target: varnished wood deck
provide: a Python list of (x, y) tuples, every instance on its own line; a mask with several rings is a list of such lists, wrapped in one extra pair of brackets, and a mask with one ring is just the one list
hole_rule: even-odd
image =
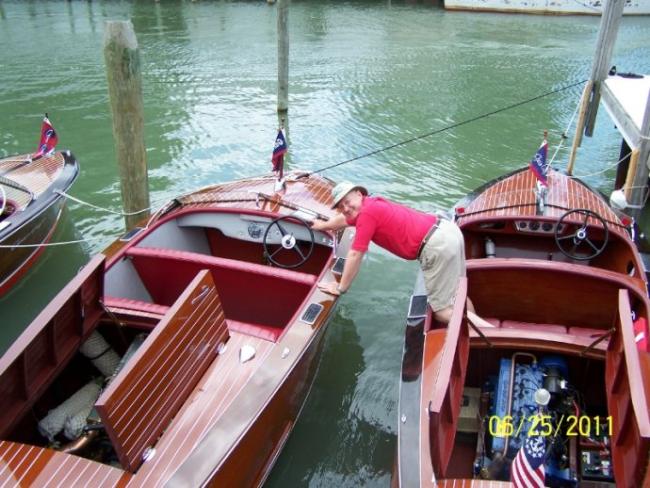
[[(199, 443), (205, 435), (217, 422), (264, 361), (275, 344), (265, 340), (238, 333), (232, 332), (226, 348), (219, 361), (214, 361), (156, 445), (156, 452), (152, 460), (142, 465), (135, 475), (114, 467), (48, 449), (0, 440), (0, 486), (37, 486), (60, 487), (85, 486), (159, 486), (165, 483)], [(256, 354), (253, 359), (243, 364), (239, 363), (239, 350), (245, 344), (255, 348)]]
[[(0, 179), (9, 180), (28, 189), (37, 197), (43, 193), (60, 175), (65, 164), (65, 161), (62, 153), (58, 152), (48, 157), (43, 157), (29, 163), (23, 164), (28, 155), (15, 156), (0, 160)], [(27, 193), (14, 188), (8, 185), (3, 185), (8, 199), (17, 203), (20, 210), (31, 201), (31, 196)]]
[[(512, 218), (536, 216), (535, 176), (530, 170), (524, 169), (496, 183), (488, 188), (466, 206), (463, 214), (459, 215), (459, 222), (463, 225), (476, 221), (501, 217)], [(548, 179), (548, 191), (545, 210), (543, 217), (550, 219), (557, 219), (568, 210), (575, 209), (589, 209), (599, 214), (607, 223), (610, 230), (619, 234), (626, 233), (617, 215), (612, 211), (607, 202), (577, 180), (557, 172), (552, 171)], [(597, 220), (590, 218), (589, 223), (597, 226)], [(581, 219), (577, 218), (570, 221), (581, 222)]]

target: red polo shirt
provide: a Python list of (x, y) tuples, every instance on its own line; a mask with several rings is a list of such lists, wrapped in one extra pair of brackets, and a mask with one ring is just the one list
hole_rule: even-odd
[(356, 234), (351, 248), (357, 251), (366, 252), (371, 241), (404, 259), (412, 260), (416, 259), (420, 244), (430, 228), (437, 222), (437, 216), (424, 213), (384, 199), (379, 197), (364, 197), (360, 211), (355, 220), (347, 220), (348, 225), (356, 225)]

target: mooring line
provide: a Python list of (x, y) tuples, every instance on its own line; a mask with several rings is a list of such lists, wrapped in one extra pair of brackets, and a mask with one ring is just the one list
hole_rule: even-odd
[(422, 135), (407, 139), (391, 145), (383, 147), (332, 165), (306, 173), (304, 176), (308, 176), (318, 173), (371, 156), (386, 151), (450, 130), (515, 108), (575, 87), (587, 83), (586, 79), (539, 95), (495, 110), (490, 112), (479, 115), (454, 124), (449, 125)]

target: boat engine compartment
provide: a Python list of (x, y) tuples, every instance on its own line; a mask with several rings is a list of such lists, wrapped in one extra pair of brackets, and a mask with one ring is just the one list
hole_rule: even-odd
[[(546, 486), (559, 487), (591, 486), (582, 482), (616, 482), (623, 486), (639, 486), (650, 447), (650, 421), (646, 391), (650, 357), (644, 344), (638, 341), (638, 331), (648, 332), (648, 301), (641, 289), (627, 288), (610, 273), (578, 266), (563, 274), (544, 261), (496, 259), (469, 260), (466, 278), (461, 279), (451, 320), (444, 328), (435, 324), (430, 309), (423, 324), (424, 336), (421, 411), (429, 412), (427, 423), (430, 457), (436, 475), (446, 479), (478, 479), (510, 481), (510, 465), (525, 441), (536, 442), (537, 448), (545, 444)], [(465, 295), (472, 299), (481, 323), (476, 325), (466, 312)]]
[[(180, 213), (158, 224), (143, 237), (136, 234), (122, 252), (108, 263), (105, 278), (105, 304), (118, 315), (119, 319), (145, 328), (155, 324), (182, 292), (200, 269), (208, 269), (212, 272), (230, 329), (243, 331), (276, 341), (310, 292), (333, 255), (333, 242), (327, 234), (311, 231), (307, 222), (288, 216), (277, 220), (267, 215), (212, 210)], [(284, 235), (294, 239), (288, 243), (282, 241)]]
[[(231, 381), (249, 373), (252, 369), (227, 367), (236, 357), (241, 340), (236, 341), (225, 363), (223, 357), (231, 338), (211, 273), (207, 270), (200, 271), (154, 329), (146, 333), (117, 320), (100, 305), (104, 260), (96, 258), (80, 272), (80, 281), (62, 291), (55, 300), (62, 308), (46, 310), (33, 324), (35, 335), (25, 348), (13, 350), (2, 371), (3, 396), (0, 401), (5, 408), (0, 415), (0, 434), (3, 440), (53, 449), (133, 472), (146, 460), (147, 449), (156, 445), (164, 431), (171, 429), (171, 423), (209, 367), (215, 372), (226, 367)], [(247, 341), (257, 346), (257, 354), (262, 358), (268, 349), (262, 340)], [(81, 317), (74, 313), (80, 305)]]
[[(526, 440), (542, 437), (546, 441), (545, 486), (579, 486), (583, 481), (614, 482), (611, 448), (614, 424), (608, 414), (605, 381), (605, 361), (557, 354), (552, 351), (538, 351), (502, 348), (494, 349), (471, 347), (454, 446), (446, 477), (455, 478), (510, 481), (512, 461)], [(546, 404), (543, 414), (539, 412), (539, 401)]]

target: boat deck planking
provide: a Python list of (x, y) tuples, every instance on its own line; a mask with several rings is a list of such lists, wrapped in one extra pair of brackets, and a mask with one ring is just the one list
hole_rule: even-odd
[[(512, 218), (525, 218), (529, 216), (536, 216), (536, 198), (534, 190), (536, 183), (536, 179), (533, 173), (527, 169), (523, 169), (497, 182), (488, 188), (466, 206), (463, 213), (458, 215), (458, 221), (460, 225), (465, 226), (475, 221), (492, 219), (497, 217)], [(626, 231), (620, 222), (618, 217), (603, 199), (598, 196), (579, 181), (565, 175), (552, 171), (549, 175), (545, 212), (540, 218), (552, 219), (556, 220), (567, 211), (573, 209), (589, 209), (601, 215), (609, 225), (609, 230), (621, 235), (627, 236)], [(587, 221), (594, 226), (599, 222), (591, 217)], [(569, 221), (583, 223), (578, 218)]]
[[(3, 465), (0, 471), (0, 482), (7, 485), (61, 486), (158, 486), (164, 484), (187, 457), (210, 429), (216, 425), (222, 415), (264, 362), (275, 343), (235, 332), (231, 332), (226, 348), (219, 360), (212, 363), (156, 445), (154, 458), (141, 466), (134, 475), (123, 470), (75, 456), (48, 449), (0, 440), (0, 457)], [(240, 364), (238, 354), (243, 345), (253, 346), (256, 351), (255, 357), (244, 364)]]
[[(23, 164), (26, 159), (29, 155), (8, 158), (0, 161), (0, 178), (10, 180), (28, 189), (37, 197), (43, 193), (60, 175), (65, 165), (65, 160), (62, 153), (57, 152), (50, 156), (45, 156), (29, 163)], [(8, 199), (13, 201), (18, 204), (18, 210), (24, 208), (32, 199), (29, 194), (6, 185), (3, 185)]]

